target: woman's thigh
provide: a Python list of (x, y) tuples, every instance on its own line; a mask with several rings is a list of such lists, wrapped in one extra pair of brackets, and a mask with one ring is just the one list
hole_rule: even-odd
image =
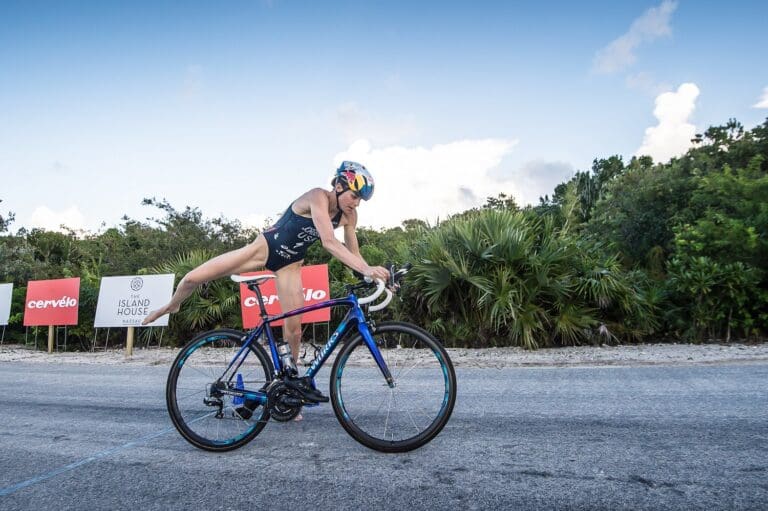
[(217, 256), (204, 263), (190, 272), (192, 278), (197, 281), (205, 282), (230, 275), (243, 273), (262, 269), (266, 263), (267, 255), (268, 254), (266, 241), (263, 235), (259, 235), (253, 242), (241, 248)]
[(287, 312), (303, 306), (304, 302), (302, 287), (301, 270), (301, 263), (297, 262), (284, 267), (275, 272), (276, 278), (276, 288), (283, 312)]
[[(301, 262), (297, 262), (284, 267), (275, 272), (277, 293), (281, 306), (283, 312), (288, 312), (304, 306), (304, 301), (301, 274)], [(286, 327), (300, 328), (301, 315), (285, 319)]]

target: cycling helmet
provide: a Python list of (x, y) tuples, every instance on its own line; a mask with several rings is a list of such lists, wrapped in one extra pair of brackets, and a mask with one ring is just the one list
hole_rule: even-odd
[(336, 170), (332, 185), (340, 183), (347, 189), (357, 193), (362, 199), (367, 201), (372, 197), (374, 189), (374, 181), (369, 171), (362, 165), (358, 163), (350, 161), (343, 161), (338, 169)]

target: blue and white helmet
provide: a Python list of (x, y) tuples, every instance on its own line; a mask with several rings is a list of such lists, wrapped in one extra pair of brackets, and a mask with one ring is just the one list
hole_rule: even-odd
[(332, 184), (340, 183), (348, 189), (359, 195), (362, 199), (367, 201), (372, 197), (374, 190), (374, 181), (369, 171), (360, 163), (349, 161), (343, 161), (340, 166), (336, 171)]

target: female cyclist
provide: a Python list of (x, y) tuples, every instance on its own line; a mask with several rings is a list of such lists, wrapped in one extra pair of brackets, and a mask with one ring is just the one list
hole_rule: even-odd
[[(286, 312), (304, 306), (300, 269), (308, 247), (319, 239), (324, 249), (344, 264), (370, 278), (387, 280), (389, 276), (388, 269), (378, 266), (369, 266), (360, 254), (356, 233), (357, 209), (361, 200), (370, 200), (374, 190), (374, 181), (368, 170), (358, 162), (344, 161), (336, 171), (329, 190), (314, 188), (298, 197), (273, 226), (262, 233), (251, 243), (239, 249), (222, 254), (202, 264), (185, 275), (179, 283), (169, 303), (149, 314), (141, 324), (146, 325), (166, 314), (178, 312), (183, 301), (201, 284), (221, 277), (260, 270), (265, 268), (275, 273), (276, 287), (282, 310)], [(285, 339), (291, 347), (294, 360), (298, 357), (301, 339), (301, 316), (285, 318), (283, 329)], [(294, 378), (289, 384), (310, 400), (327, 401), (326, 397), (301, 378)], [(344, 245), (335, 238), (333, 230), (338, 227), (344, 227)]]

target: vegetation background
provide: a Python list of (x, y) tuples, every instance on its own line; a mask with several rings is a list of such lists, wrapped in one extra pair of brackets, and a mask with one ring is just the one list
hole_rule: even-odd
[[(521, 208), (504, 192), (488, 199), (483, 207), (462, 212), (431, 226), (418, 219), (405, 220), (400, 227), (383, 230), (358, 229), (361, 251), (370, 264), (413, 262), (414, 266), (400, 299), (384, 314), (423, 325), (452, 347), (522, 346), (527, 348), (611, 342), (764, 340), (768, 327), (768, 121), (748, 131), (734, 119), (695, 136), (693, 149), (667, 163), (656, 163), (644, 155), (626, 162), (619, 156), (595, 159), (590, 170), (580, 171), (535, 205)], [(14, 282), (10, 323), (5, 335), (6, 342), (29, 342), (22, 324), (27, 281), (81, 276), (80, 324), (67, 330), (71, 349), (89, 348), (95, 336), (93, 322), (101, 276), (172, 273), (179, 279), (192, 268), (216, 254), (242, 246), (255, 238), (259, 232), (227, 218), (207, 219), (197, 207), (177, 209), (166, 201), (153, 198), (143, 200), (159, 216), (141, 221), (125, 217), (120, 225), (98, 233), (17, 229), (12, 233), (13, 212), (0, 216), (0, 282)], [(182, 344), (196, 332), (220, 326), (241, 327), (238, 288), (226, 278), (202, 286), (170, 320), (168, 329), (140, 329), (140, 341), (153, 342), (164, 336), (164, 344)], [(333, 295), (338, 296), (354, 277), (316, 243), (309, 251), (305, 264), (329, 263)], [(124, 332), (114, 328), (109, 339), (100, 334), (100, 344), (125, 342)]]

